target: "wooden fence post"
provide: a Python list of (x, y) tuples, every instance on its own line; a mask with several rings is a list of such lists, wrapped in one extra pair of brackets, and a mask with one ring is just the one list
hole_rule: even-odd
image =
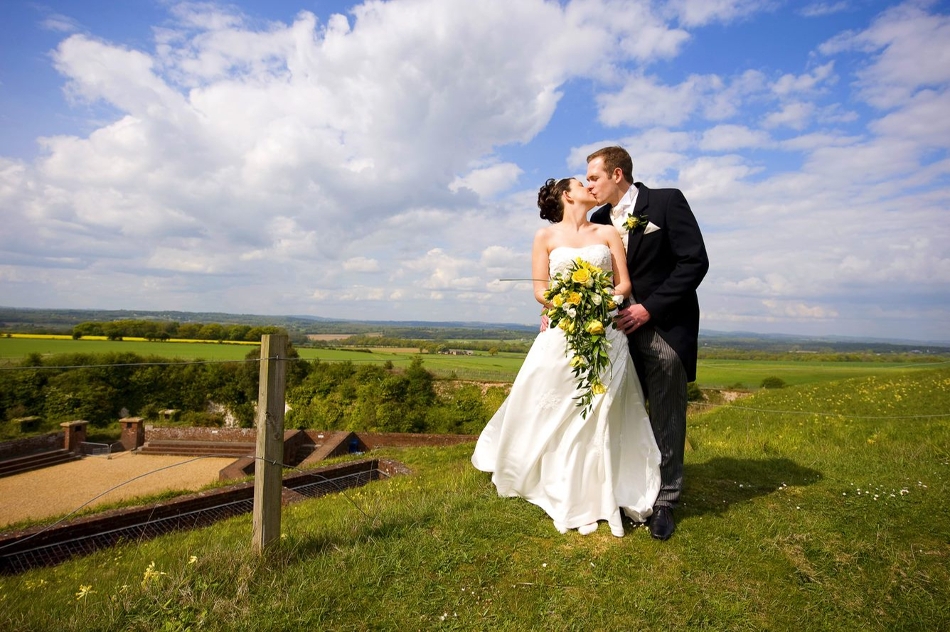
[(254, 490), (252, 547), (258, 553), (280, 536), (284, 421), (287, 347), (289, 339), (287, 335), (263, 335), (260, 350), (260, 378), (259, 395), (255, 426), (257, 430)]

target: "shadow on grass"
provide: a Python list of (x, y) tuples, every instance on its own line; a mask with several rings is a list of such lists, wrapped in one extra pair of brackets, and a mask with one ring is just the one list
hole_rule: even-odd
[(787, 458), (745, 459), (718, 457), (702, 463), (688, 463), (684, 465), (684, 501), (681, 511), (682, 516), (699, 516), (707, 514), (721, 514), (734, 505), (777, 492), (784, 487), (811, 485), (822, 478), (820, 472), (800, 465)]
[(330, 534), (308, 535), (303, 537), (291, 547), (285, 547), (285, 555), (304, 559), (324, 553), (329, 550), (341, 550), (362, 543), (398, 539), (421, 526), (437, 524), (439, 519), (436, 511), (422, 511), (414, 515), (355, 515), (347, 528)]

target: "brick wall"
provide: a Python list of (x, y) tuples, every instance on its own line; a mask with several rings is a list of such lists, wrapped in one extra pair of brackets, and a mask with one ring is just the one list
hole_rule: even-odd
[(182, 441), (215, 441), (252, 442), (256, 441), (256, 429), (250, 428), (221, 428), (199, 427), (155, 427), (151, 425), (145, 425), (145, 441), (171, 440)]
[(65, 436), (64, 432), (58, 432), (39, 436), (5, 442), (0, 443), (0, 460), (25, 456), (40, 452), (57, 449), (62, 449), (64, 445)]

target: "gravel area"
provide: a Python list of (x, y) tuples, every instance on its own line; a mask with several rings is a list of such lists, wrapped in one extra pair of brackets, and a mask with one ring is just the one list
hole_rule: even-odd
[(209, 457), (196, 460), (192, 457), (148, 455), (123, 452), (107, 457), (87, 457), (80, 460), (7, 477), (0, 478), (0, 528), (25, 519), (38, 519), (66, 514), (87, 503), (91, 506), (113, 503), (120, 500), (172, 490), (184, 490), (193, 491), (218, 480), (218, 472), (236, 459), (231, 458)]

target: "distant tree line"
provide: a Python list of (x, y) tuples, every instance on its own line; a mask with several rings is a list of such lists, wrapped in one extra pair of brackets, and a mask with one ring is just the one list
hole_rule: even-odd
[(435, 339), (430, 340), (395, 337), (364, 335), (355, 335), (344, 339), (332, 341), (325, 341), (325, 346), (346, 347), (385, 347), (416, 348), (423, 352), (436, 353), (450, 349), (462, 349), (497, 353), (498, 352), (527, 353), (532, 341), (466, 340)]
[(862, 362), (913, 363), (946, 362), (948, 353), (940, 354), (941, 349), (926, 352), (888, 351), (877, 351), (870, 349), (859, 351), (840, 352), (829, 349), (819, 351), (747, 349), (700, 347), (698, 355), (699, 359), (718, 360), (772, 361), (833, 362)]
[[(0, 371), (0, 438), (10, 438), (20, 432), (13, 420), (36, 416), (43, 420), (42, 430), (58, 430), (59, 422), (85, 419), (95, 428), (104, 429), (118, 420), (123, 412), (157, 421), (161, 410), (178, 409), (181, 423), (189, 425), (223, 425), (224, 417), (218, 407), (226, 408), (244, 428), (253, 426), (259, 379), (258, 348), (247, 354), (247, 362), (189, 362), (130, 353), (31, 355), (20, 362), (15, 370)], [(330, 363), (302, 360), (293, 348), (287, 374), (287, 401), (290, 406), (285, 427), (400, 432), (478, 433), (507, 394), (503, 388), (486, 389), (474, 384), (451, 384), (437, 390), (435, 377), (424, 368), (421, 359), (415, 359), (407, 369), (395, 369), (391, 364), (354, 366), (350, 363)]]
[(285, 329), (275, 326), (254, 326), (243, 324), (200, 323), (194, 322), (181, 323), (174, 321), (136, 320), (123, 320), (96, 322), (84, 322), (72, 327), (72, 338), (77, 339), (87, 336), (104, 336), (111, 340), (120, 340), (127, 337), (144, 338), (148, 340), (167, 340), (171, 338), (214, 341), (260, 341), (263, 334), (286, 334)]

